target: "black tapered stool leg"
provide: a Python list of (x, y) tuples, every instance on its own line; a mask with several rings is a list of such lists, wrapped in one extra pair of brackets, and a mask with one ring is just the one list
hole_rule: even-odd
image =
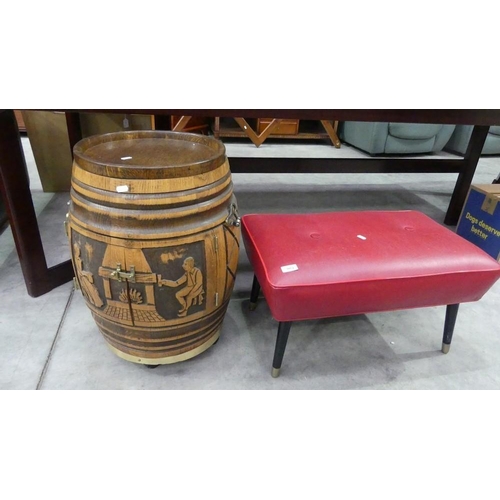
[(253, 311), (254, 310), (256, 309), (257, 305), (258, 296), (260, 291), (260, 285), (257, 279), (256, 275), (254, 275), (251, 293), (249, 309)]
[(277, 337), (275, 350), (274, 354), (273, 363), (272, 376), (276, 379), (279, 375), (281, 366), (283, 358), (287, 343), (288, 337), (292, 322), (280, 322), (279, 324)]
[(442, 352), (446, 354), (449, 352), (451, 342), (458, 312), (459, 304), (447, 305), (446, 312), (444, 330), (442, 346)]

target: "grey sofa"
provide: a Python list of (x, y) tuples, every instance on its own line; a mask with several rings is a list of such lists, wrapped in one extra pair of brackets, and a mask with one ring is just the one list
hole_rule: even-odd
[(453, 133), (456, 125), (421, 124), (388, 122), (343, 122), (340, 127), (340, 139), (347, 143), (372, 155), (387, 154), (404, 154), (431, 153), (441, 151), (449, 140)]
[[(458, 125), (455, 129), (450, 139), (445, 147), (446, 150), (462, 154), (466, 153), (467, 148), (473, 129), (473, 125)], [(500, 155), (500, 126), (490, 126), (481, 154), (486, 155)]]

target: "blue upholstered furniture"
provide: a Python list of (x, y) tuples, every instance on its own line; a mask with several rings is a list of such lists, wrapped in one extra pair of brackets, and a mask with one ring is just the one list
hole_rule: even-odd
[[(448, 143), (446, 144), (445, 149), (453, 152), (457, 152), (461, 154), (465, 154), (473, 130), (473, 126), (465, 125), (461, 125), (456, 127)], [(485, 155), (500, 154), (500, 126), (490, 126), (481, 154)]]
[(340, 136), (341, 140), (372, 155), (387, 154), (405, 154), (428, 153), (441, 151), (450, 138), (456, 125), (421, 124), (389, 122), (357, 122), (347, 121), (340, 125)]

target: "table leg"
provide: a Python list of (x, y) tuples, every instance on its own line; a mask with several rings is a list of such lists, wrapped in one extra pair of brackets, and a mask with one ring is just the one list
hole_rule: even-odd
[(48, 269), (29, 186), (29, 180), (19, 132), (13, 110), (2, 110), (0, 114), (0, 188), (10, 223), (28, 293), (31, 297), (37, 297), (68, 281), (73, 278), (73, 268), (69, 260)]
[(181, 116), (179, 121), (177, 123), (172, 129), (172, 131), (182, 131), (186, 125), (187, 125), (191, 118), (191, 116)]
[(4, 227), (8, 223), (8, 219), (4, 204), (2, 199), (0, 195), (0, 235)]
[(338, 124), (337, 120), (333, 126), (330, 121), (326, 120), (321, 120), (321, 122), (330, 139), (336, 148), (340, 148), (341, 147), (341, 143), (339, 139), (337, 133)]
[(257, 147), (264, 143), (264, 142), (271, 134), (276, 127), (281, 123), (281, 119), (273, 119), (261, 133), (257, 134), (244, 118), (240, 117), (235, 117), (234, 119), (254, 144)]
[(464, 159), (464, 164), (457, 180), (444, 221), (445, 225), (455, 225), (457, 224), (471, 184), (488, 132), (490, 126), (474, 126), (467, 150)]

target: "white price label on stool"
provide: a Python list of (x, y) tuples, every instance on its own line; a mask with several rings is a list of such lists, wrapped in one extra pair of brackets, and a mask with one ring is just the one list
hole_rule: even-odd
[(298, 266), (295, 264), (290, 264), (292, 265), (281, 266), (281, 269), (283, 273), (286, 273), (298, 270)]

